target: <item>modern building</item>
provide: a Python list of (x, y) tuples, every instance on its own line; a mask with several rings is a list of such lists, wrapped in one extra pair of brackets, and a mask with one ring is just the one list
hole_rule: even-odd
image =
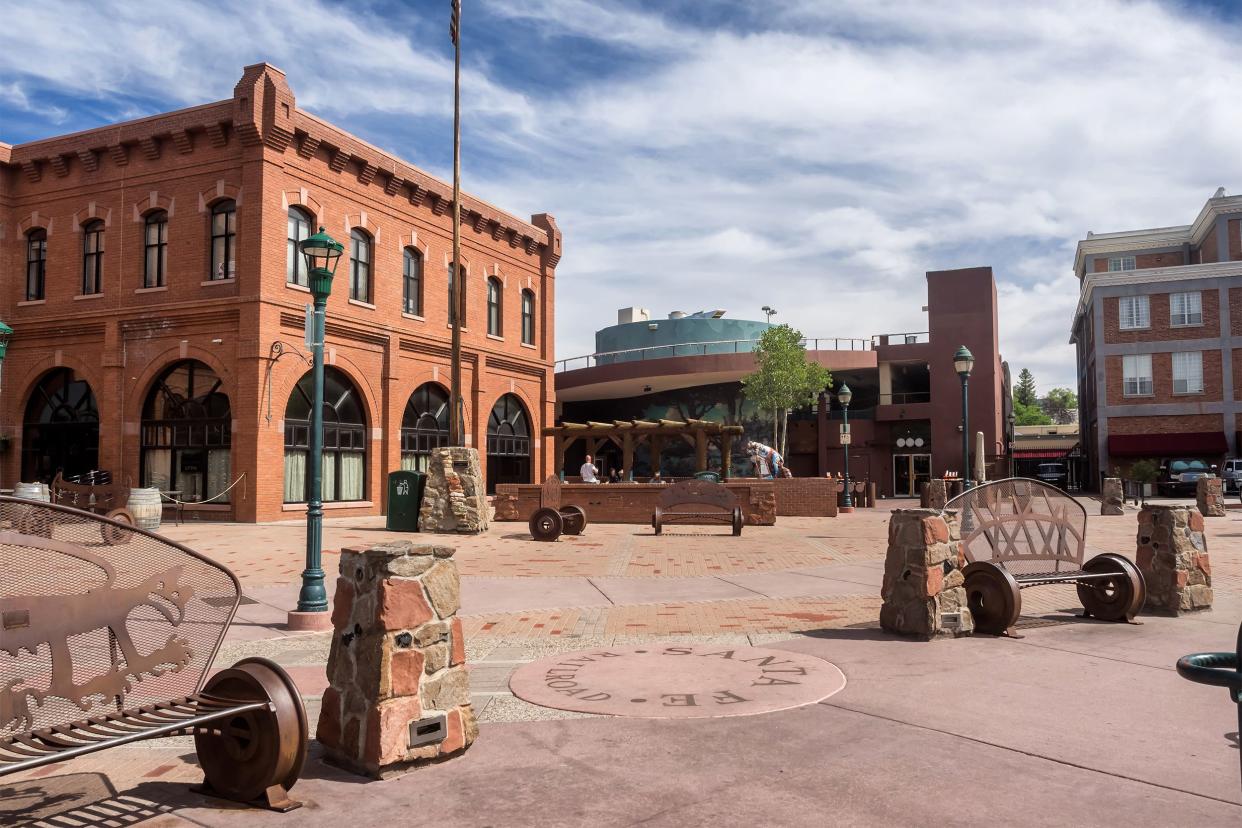
[[(851, 477), (872, 479), (884, 496), (914, 496), (930, 475), (962, 470), (961, 382), (952, 365), (957, 347), (965, 344), (977, 358), (970, 381), (970, 430), (984, 432), (992, 475), (1007, 473), (1010, 412), (1007, 369), (999, 354), (996, 289), (990, 267), (928, 273), (927, 329), (923, 332), (855, 338), (819, 338), (806, 341), (810, 357), (833, 372), (835, 389), (846, 382), (854, 393), (849, 412)], [(724, 311), (674, 312), (659, 320), (640, 307), (621, 310), (617, 324), (597, 331), (595, 353), (556, 363), (557, 414), (561, 421), (582, 423), (634, 419), (704, 419), (745, 426), (747, 439), (772, 443), (772, 420), (746, 399), (741, 379), (756, 369), (751, 349), (769, 323), (727, 318)], [(796, 476), (817, 476), (843, 472), (844, 456), (840, 436), (842, 412), (834, 394), (822, 394), (818, 409), (796, 412), (789, 423), (787, 461)], [(678, 455), (677, 447), (665, 447), (663, 476), (680, 476), (693, 472), (695, 454), (688, 442)], [(620, 465), (620, 447), (602, 445), (596, 462), (605, 471)], [(733, 475), (752, 474), (740, 446), (733, 448)], [(641, 448), (631, 471), (640, 478), (655, 472)], [(565, 467), (572, 475), (585, 450), (580, 443), (566, 455)], [(713, 447), (712, 465), (719, 467), (720, 456)]]
[(1242, 196), (1228, 196), (1221, 187), (1189, 225), (1088, 235), (1078, 242), (1074, 266), (1082, 287), (1071, 327), (1071, 342), (1076, 346), (1079, 381), (1080, 424), (1092, 482), (1126, 470), (1134, 460), (1188, 456), (1216, 460), (1236, 453), (1242, 408), (1242, 272)]
[[(156, 486), (214, 516), (248, 521), (281, 519), (304, 509), (311, 388), (303, 325), (310, 296), (298, 242), (321, 226), (345, 245), (327, 310), (324, 496), (330, 514), (379, 514), (388, 471), (424, 465), (431, 449), (447, 441), (452, 186), (298, 108), (283, 72), (265, 63), (246, 67), (229, 100), (16, 146), (0, 144), (0, 317), (15, 329), (4, 366), (0, 427), (8, 448), (0, 457), (0, 486), (101, 468), (134, 485)], [(463, 390), (467, 441), (484, 453), (488, 484), (542, 480), (552, 461), (537, 435), (553, 417), (554, 279), (562, 238), (550, 214), (522, 219), (463, 193)]]

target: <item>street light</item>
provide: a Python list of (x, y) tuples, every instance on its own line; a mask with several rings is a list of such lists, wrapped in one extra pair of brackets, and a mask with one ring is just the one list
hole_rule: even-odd
[(305, 258), (309, 275), (309, 287), (313, 297), (312, 333), (310, 345), (313, 363), (313, 394), (308, 459), (310, 485), (307, 512), (306, 558), (296, 612), (301, 613), (324, 613), (328, 607), (327, 593), (324, 584), (325, 574), (322, 568), (322, 450), (323, 446), (324, 348), (326, 304), (331, 291), (333, 276), (345, 247), (327, 234), (322, 226), (317, 233), (299, 242), (299, 248)]
[(765, 313), (767, 317), (766, 321), (769, 325), (770, 323), (771, 316), (775, 315), (779, 312), (777, 310), (767, 305), (766, 305), (761, 308), (761, 311)]
[(961, 379), (962, 391), (962, 446), (963, 468), (963, 491), (972, 487), (970, 472), (968, 400), (968, 380), (975, 360), (970, 351), (963, 344), (955, 353), (953, 362), (955, 370)]
[(849, 447), (852, 441), (848, 429), (848, 407), (852, 399), (852, 392), (847, 385), (843, 384), (836, 395), (842, 407), (843, 417), (842, 437), (844, 457), (844, 499), (841, 511), (846, 513), (854, 511), (852, 499), (848, 461)]

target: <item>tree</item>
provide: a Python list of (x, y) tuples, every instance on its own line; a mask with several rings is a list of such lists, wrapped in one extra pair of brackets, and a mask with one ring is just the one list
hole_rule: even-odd
[(1029, 369), (1025, 368), (1020, 372), (1018, 382), (1013, 391), (1013, 398), (1015, 405), (1020, 402), (1024, 405), (1029, 406), (1036, 405), (1037, 401), (1036, 392), (1036, 387), (1033, 375)]
[(744, 394), (762, 409), (771, 411), (773, 416), (773, 447), (783, 455), (786, 451), (788, 417), (790, 410), (814, 403), (820, 393), (832, 383), (831, 373), (822, 366), (808, 360), (801, 332), (783, 324), (766, 329), (761, 335), (753, 351), (758, 370), (742, 379)]
[(1057, 424), (1067, 424), (1073, 422), (1073, 413), (1078, 407), (1078, 402), (1075, 394), (1070, 389), (1058, 387), (1050, 390), (1042, 403), (1043, 411)]
[(1019, 426), (1040, 425), (1051, 425), (1053, 422), (1051, 418), (1041, 410), (1039, 406), (1034, 404), (1030, 405), (1025, 404), (1018, 400), (1015, 395), (1013, 412), (1015, 425)]

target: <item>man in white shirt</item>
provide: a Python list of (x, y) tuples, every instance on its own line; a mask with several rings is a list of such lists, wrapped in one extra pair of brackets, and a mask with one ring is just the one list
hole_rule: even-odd
[(591, 455), (587, 455), (580, 469), (580, 476), (583, 483), (590, 483), (594, 484), (599, 483), (597, 476), (599, 471), (592, 461), (593, 459)]

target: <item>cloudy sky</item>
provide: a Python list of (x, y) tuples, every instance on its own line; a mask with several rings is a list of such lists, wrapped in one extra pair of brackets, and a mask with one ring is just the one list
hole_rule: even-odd
[[(1000, 286), (1002, 350), (1013, 368), (1031, 367), (1042, 389), (1075, 383), (1068, 328), (1078, 289), (1071, 270), (1074, 243), (1086, 233), (1188, 223), (1218, 185), (1242, 193), (1242, 13), (1236, 0), (1122, 2), (1118, 0), (767, 0), (464, 0), (464, 182), (468, 190), (521, 216), (551, 211), (565, 232), (565, 255), (558, 269), (558, 357), (591, 352), (594, 329), (614, 322), (616, 308), (641, 304), (662, 315), (673, 309), (727, 308), (731, 316), (756, 318), (765, 303), (810, 337), (924, 330), (925, 270), (991, 264)], [(332, 3), (321, 0), (216, 0), (210, 3), (50, 2), (16, 4), (5, 12), (6, 42), (0, 53), (0, 139), (10, 144), (228, 97), (245, 64), (267, 59), (286, 71), (300, 105), (440, 176), (450, 175), (452, 54), (447, 32), (448, 0)]]

